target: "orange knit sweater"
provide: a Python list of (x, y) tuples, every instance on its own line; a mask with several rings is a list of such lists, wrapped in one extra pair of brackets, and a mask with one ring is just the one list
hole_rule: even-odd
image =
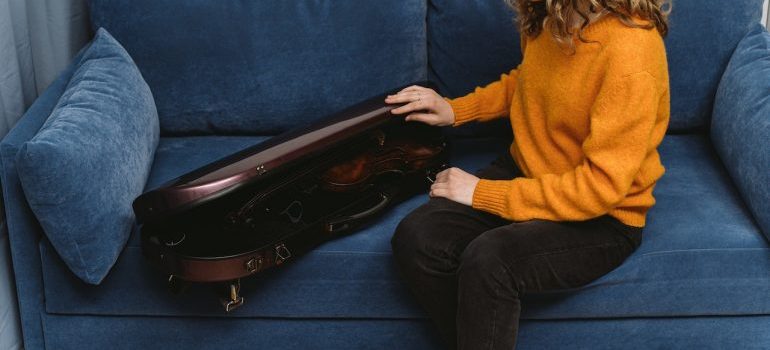
[(571, 56), (556, 44), (547, 29), (537, 38), (522, 38), (523, 61), (519, 66), (496, 81), (465, 96), (449, 101), (455, 113), (454, 127), (471, 121), (485, 121), (509, 115), (515, 137), (509, 151), (525, 176), (509, 180), (479, 180), (473, 195), (472, 207), (515, 221), (542, 219), (557, 221), (581, 221), (608, 214), (631, 226), (644, 227), (647, 210), (656, 203), (652, 193), (656, 182), (665, 173), (657, 149), (663, 138), (669, 122), (669, 87), (667, 63), (664, 44), (658, 31), (627, 27), (615, 17), (607, 16), (588, 26), (583, 36), (594, 43), (576, 41), (576, 52)]

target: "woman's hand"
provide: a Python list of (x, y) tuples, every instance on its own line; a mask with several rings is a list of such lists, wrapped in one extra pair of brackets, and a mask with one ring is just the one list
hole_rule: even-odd
[(479, 178), (458, 168), (450, 168), (436, 174), (436, 180), (431, 186), (429, 194), (432, 197), (443, 197), (465, 205), (472, 206), (473, 193), (478, 182)]
[(414, 85), (406, 88), (393, 95), (387, 96), (385, 102), (390, 104), (399, 103), (406, 103), (406, 105), (390, 110), (394, 114), (400, 114), (409, 113), (405, 118), (406, 121), (419, 121), (429, 125), (440, 126), (453, 125), (455, 118), (452, 108), (448, 102), (432, 89)]

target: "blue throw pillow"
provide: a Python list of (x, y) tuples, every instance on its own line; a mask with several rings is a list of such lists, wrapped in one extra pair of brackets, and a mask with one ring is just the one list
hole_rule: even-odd
[(733, 55), (720, 83), (716, 96), (711, 133), (715, 147), (764, 234), (770, 239), (770, 35), (764, 27), (758, 25), (742, 39)]
[(107, 274), (125, 245), (133, 227), (134, 219), (131, 203), (142, 191), (149, 173), (159, 136), (159, 122), (152, 94), (130, 56), (116, 40), (104, 29), (99, 29), (90, 45), (86, 50), (57, 105), (36, 136), (22, 146), (17, 156), (19, 177), (28, 202), (50, 242), (73, 273), (89, 284), (99, 284)]

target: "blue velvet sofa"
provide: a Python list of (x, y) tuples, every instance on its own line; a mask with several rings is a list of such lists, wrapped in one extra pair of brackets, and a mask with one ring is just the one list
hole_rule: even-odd
[[(152, 91), (159, 116), (161, 134), (146, 189), (281, 132), (403, 84), (424, 79), (436, 81), (445, 96), (461, 96), (516, 66), (521, 59), (519, 36), (503, 0), (298, 1), (129, 0), (91, 0), (90, 13), (93, 29), (104, 27), (129, 51)], [(655, 189), (657, 203), (649, 214), (642, 245), (619, 269), (580, 289), (529, 296), (525, 301), (519, 345), (522, 349), (563, 348), (770, 348), (770, 250), (764, 234), (770, 233), (766, 212), (770, 179), (767, 158), (770, 116), (746, 131), (739, 112), (718, 123), (711, 118), (717, 107), (730, 111), (741, 111), (741, 94), (719, 99), (718, 86), (740, 40), (760, 22), (762, 0), (676, 0), (667, 41), (672, 99), (670, 130), (659, 149), (666, 172)], [(143, 259), (136, 229), (110, 272), (98, 286), (83, 283), (68, 270), (47, 239), (28, 204), (18, 178), (16, 158), (20, 146), (35, 135), (51, 113), (73, 72), (71, 66), (48, 88), (1, 143), (3, 193), (26, 349), (134, 348), (437, 349), (443, 347), (430, 324), (397, 276), (389, 244), (394, 227), (405, 214), (428, 199), (424, 194), (401, 203), (361, 232), (327, 243), (293, 263), (244, 282), (245, 306), (226, 315), (209, 287), (199, 285), (176, 297), (167, 292), (165, 278)], [(510, 129), (504, 120), (447, 131), (453, 143), (452, 164), (472, 172), (487, 164), (510, 143)], [(754, 173), (747, 164), (760, 165)]]

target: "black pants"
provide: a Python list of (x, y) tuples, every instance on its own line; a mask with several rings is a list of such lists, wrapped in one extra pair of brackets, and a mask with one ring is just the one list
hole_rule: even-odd
[[(410, 289), (435, 323), (451, 348), (470, 349), (514, 349), (521, 307), (520, 296), (530, 293), (576, 287), (587, 284), (617, 267), (640, 245), (642, 229), (626, 225), (611, 216), (606, 215), (585, 221), (558, 222), (542, 220), (515, 222), (442, 198), (431, 198), (428, 202), (407, 215), (398, 226), (391, 242), (395, 259)], [(517, 176), (523, 176), (509, 155), (504, 155), (478, 173), (478, 177), (490, 179), (511, 179)]]

